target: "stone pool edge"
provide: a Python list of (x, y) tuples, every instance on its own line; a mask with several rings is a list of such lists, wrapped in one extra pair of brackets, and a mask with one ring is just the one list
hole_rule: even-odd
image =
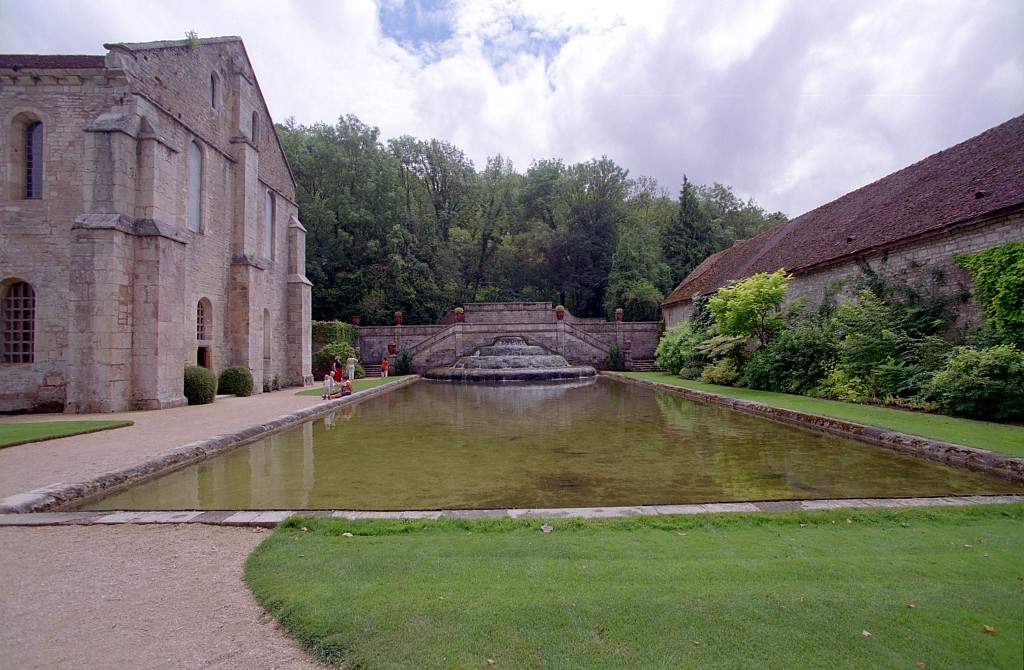
[(196, 524), (235, 527), (255, 527), (272, 528), (291, 516), (331, 518), (350, 520), (417, 520), (507, 518), (535, 518), (539, 519), (572, 518), (589, 519), (742, 513), (787, 512), (850, 509), (899, 509), (1024, 503), (1024, 495), (954, 496), (927, 498), (831, 499), (633, 506), (578, 508), (529, 508), (454, 510), (381, 511), (329, 510), (277, 511), (254, 510), (208, 511), (115, 511), (8, 513), (0, 514), (0, 527), (29, 526), (109, 525)]
[(143, 462), (103, 473), (85, 481), (70, 483), (58, 483), (5, 497), (0, 500), (0, 514), (18, 514), (52, 512), (83, 504), (226, 452), (246, 445), (343, 407), (355, 405), (383, 394), (415, 383), (422, 378), (418, 375), (408, 377), (358, 392), (347, 397), (318, 403), (292, 413), (283, 415), (247, 428), (179, 446)]
[(824, 432), (957, 467), (985, 473), (1024, 483), (1024, 458), (1018, 458), (988, 450), (945, 442), (811, 413), (779, 408), (753, 401), (737, 399), (717, 394), (609, 372), (601, 372), (600, 376), (629, 384), (649, 387), (699, 402), (721, 406), (746, 414)]

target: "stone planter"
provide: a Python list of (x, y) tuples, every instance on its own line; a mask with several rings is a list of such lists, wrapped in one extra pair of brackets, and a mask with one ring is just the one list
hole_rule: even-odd
[(361, 324), (361, 316), (359, 315), (353, 315), (351, 318), (351, 322), (354, 326), (359, 327)]
[(393, 355), (396, 354), (397, 350), (397, 344), (393, 342), (389, 342), (387, 346), (389, 355)]
[(631, 349), (632, 343), (630, 339), (625, 339), (623, 342), (623, 350), (628, 351)]
[(454, 317), (456, 323), (463, 323), (465, 320), (465, 316), (464, 309), (460, 307), (456, 307), (454, 311)]
[(565, 311), (565, 307), (560, 305), (555, 308), (555, 313), (556, 319), (560, 321), (564, 319)]
[(615, 313), (614, 311), (615, 321), (619, 322), (623, 321), (623, 316), (624, 312), (622, 308), (616, 308)]
[(394, 326), (401, 326), (403, 323), (403, 317), (402, 312), (396, 311), (394, 314)]

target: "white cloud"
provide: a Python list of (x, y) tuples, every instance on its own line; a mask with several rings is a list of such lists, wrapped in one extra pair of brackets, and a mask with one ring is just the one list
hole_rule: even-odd
[(1016, 34), (1024, 23), (1024, 4), (1018, 0), (889, 1), (816, 3), (749, 0), (730, 2), (557, 2), (550, 0), (454, 0), (445, 14), (414, 2), (387, 0), (388, 10), (414, 11), (423, 29), (449, 26), (441, 43), (390, 38), (381, 26), (379, 6), (367, 0), (340, 3), (327, 0), (255, 3), (241, 0), (80, 2), (0, 0), (0, 50), (30, 53), (99, 53), (103, 42), (178, 38), (192, 28), (203, 36), (239, 34), (245, 41), (272, 112), (280, 120), (292, 115), (302, 122), (331, 121), (352, 112), (390, 137), (405, 134), (440, 137), (460, 145), (480, 165), (488, 154), (502, 152), (523, 169), (533, 159), (558, 156), (574, 162), (608, 154), (636, 174), (653, 175), (672, 193), (685, 173), (698, 182), (723, 181), (770, 207), (797, 214), (1024, 111), (1024, 47)]

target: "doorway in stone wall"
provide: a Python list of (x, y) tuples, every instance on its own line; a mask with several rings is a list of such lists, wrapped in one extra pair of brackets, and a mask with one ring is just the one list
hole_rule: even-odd
[(212, 355), (211, 348), (206, 346), (199, 346), (197, 349), (197, 355), (196, 364), (201, 367), (212, 369), (213, 366), (212, 361)]

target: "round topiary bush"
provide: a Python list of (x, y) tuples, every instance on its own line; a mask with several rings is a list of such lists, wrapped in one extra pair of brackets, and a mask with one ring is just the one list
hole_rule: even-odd
[(223, 370), (220, 375), (218, 382), (218, 393), (223, 394), (231, 394), (242, 397), (246, 397), (251, 395), (253, 388), (253, 380), (251, 372), (248, 368), (241, 366), (231, 366)]
[(217, 380), (213, 373), (206, 368), (197, 366), (189, 366), (184, 369), (184, 393), (189, 405), (207, 404), (213, 402), (217, 387)]

